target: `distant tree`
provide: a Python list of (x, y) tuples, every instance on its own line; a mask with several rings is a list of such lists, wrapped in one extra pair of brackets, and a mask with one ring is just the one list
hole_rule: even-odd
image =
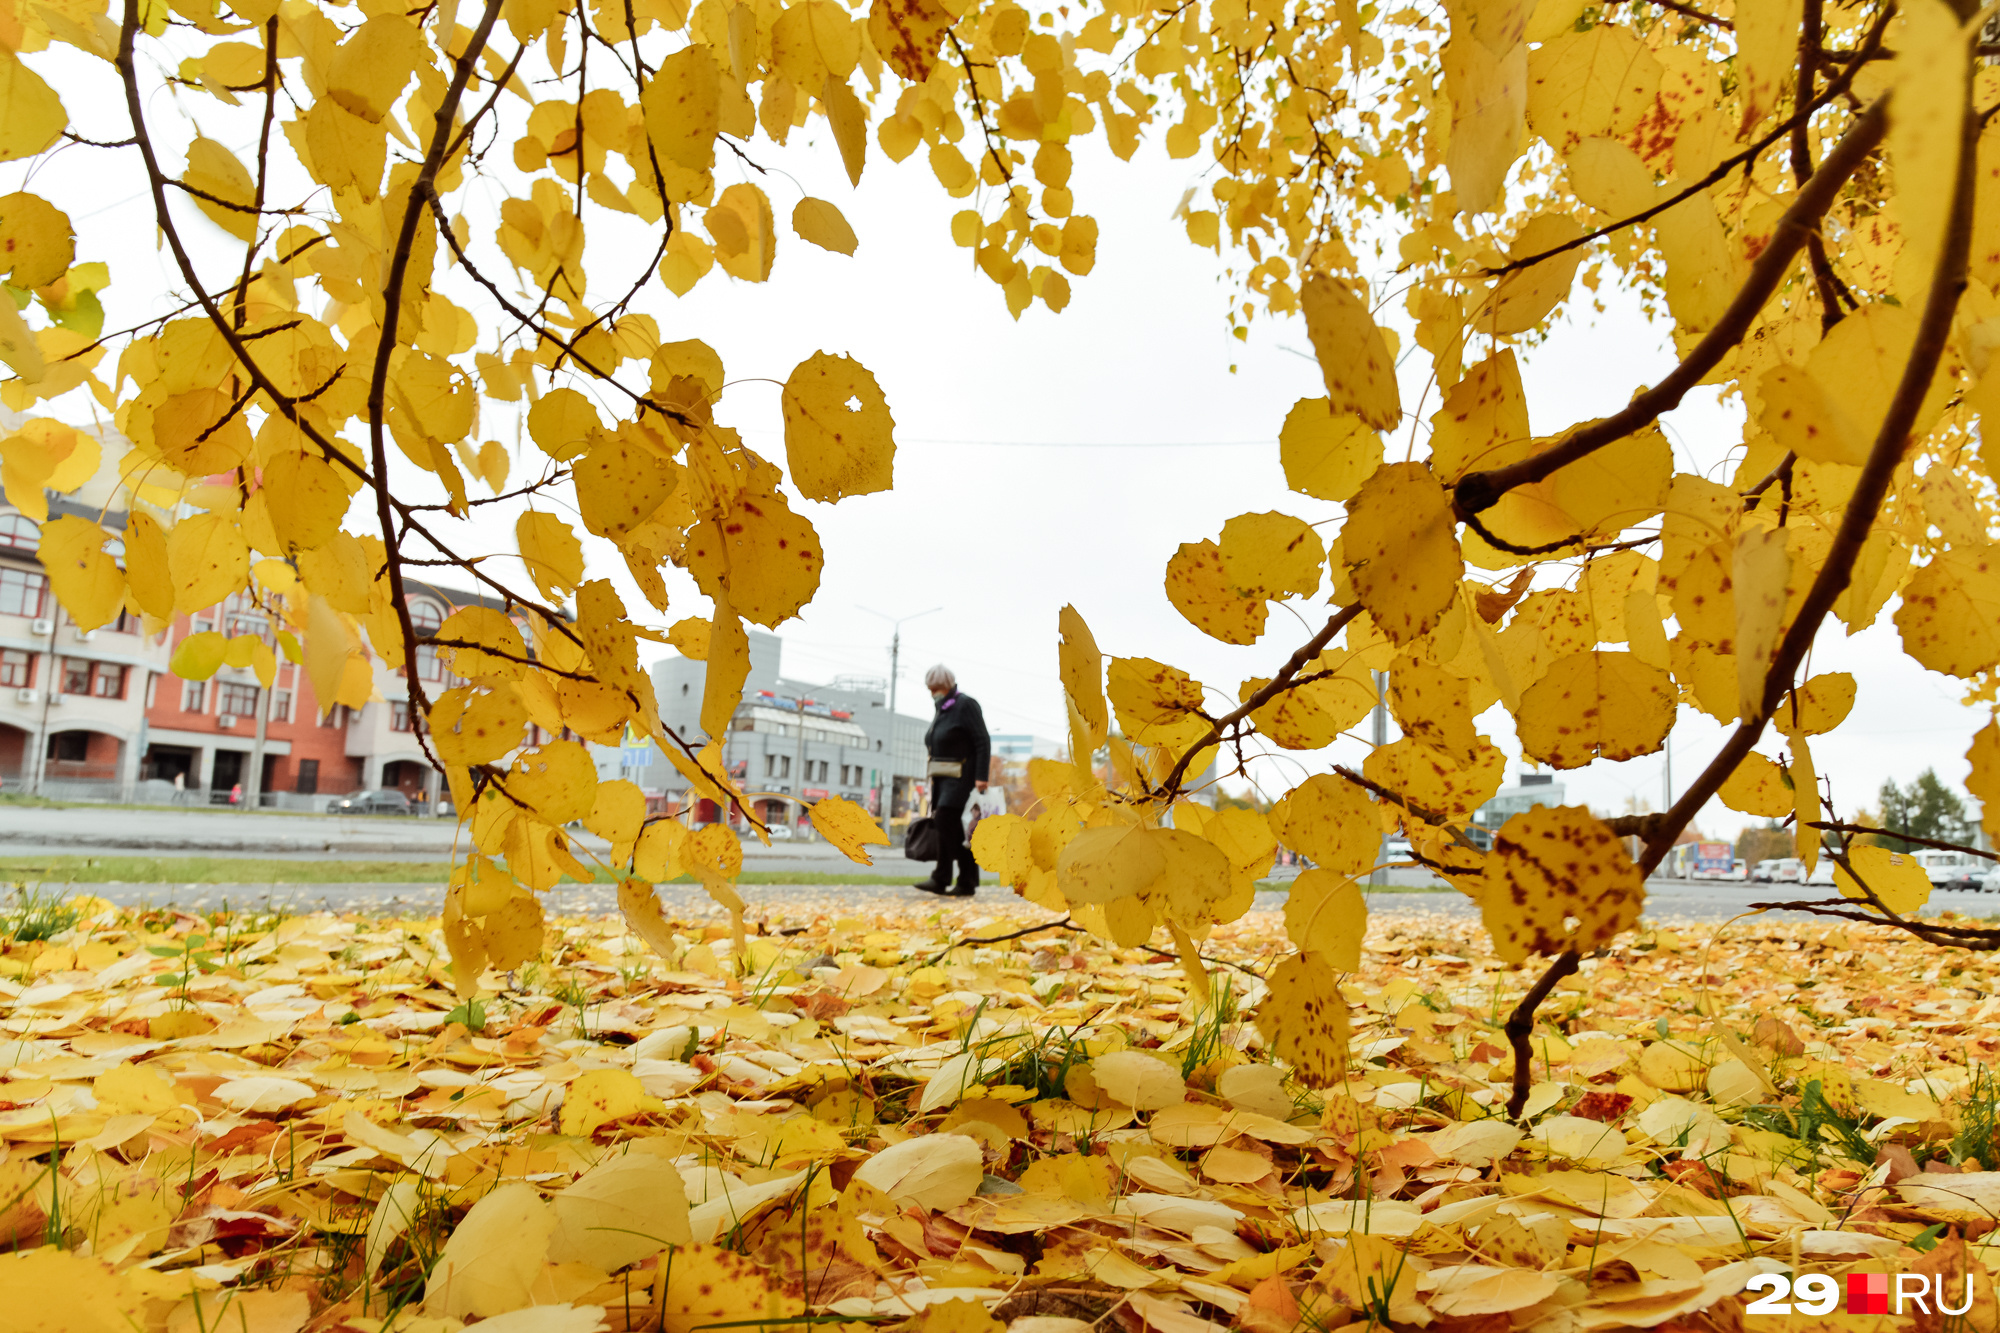
[(1268, 813), (1272, 805), (1270, 801), (1258, 798), (1252, 791), (1241, 795), (1231, 794), (1218, 788), (1215, 797), (1215, 806), (1216, 810), (1242, 809), (1261, 814)]
[(1736, 842), (1735, 856), (1753, 866), (1760, 860), (1783, 858), (1792, 854), (1793, 840), (1791, 832), (1781, 826), (1774, 820), (1770, 820), (1760, 827), (1744, 827)]
[(1947, 842), (1968, 842), (1971, 828), (1961, 797), (1941, 781), (1932, 769), (1927, 769), (1906, 788), (1899, 788), (1893, 779), (1885, 781), (1880, 791), (1880, 824), (1888, 833), (1880, 841), (1896, 850), (1907, 851), (1918, 845), (1894, 834), (1901, 834)]

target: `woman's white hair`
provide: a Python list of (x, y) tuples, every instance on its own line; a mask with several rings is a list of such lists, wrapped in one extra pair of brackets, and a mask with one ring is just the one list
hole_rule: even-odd
[(939, 663), (926, 670), (924, 681), (927, 689), (943, 689), (948, 690), (955, 686), (956, 678), (951, 669)]

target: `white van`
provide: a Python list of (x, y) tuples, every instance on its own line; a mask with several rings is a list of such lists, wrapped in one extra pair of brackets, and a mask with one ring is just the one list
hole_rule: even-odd
[(1795, 857), (1777, 859), (1770, 863), (1770, 881), (1774, 883), (1803, 883), (1806, 878), (1806, 872), (1802, 861)]
[(1976, 890), (1981, 888), (1988, 869), (1993, 863), (1969, 853), (1920, 848), (1910, 853), (1922, 868), (1935, 888)]

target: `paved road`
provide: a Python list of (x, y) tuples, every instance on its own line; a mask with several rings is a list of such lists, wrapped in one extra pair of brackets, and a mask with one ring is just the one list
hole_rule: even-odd
[[(242, 908), (281, 907), (290, 911), (386, 911), (424, 915), (438, 911), (444, 890), (438, 884), (240, 885), (115, 884), (86, 886), (119, 904), (215, 908), (226, 904)], [(1828, 894), (1770, 893), (1772, 886), (1720, 885), (1655, 879), (1648, 883), (1647, 917), (1666, 923), (1715, 923), (1737, 916), (1753, 901), (1815, 900)], [(779, 885), (744, 885), (743, 896), (751, 906), (785, 910), (839, 908), (863, 912), (937, 901), (910, 889), (887, 886)], [(1369, 894), (1370, 912), (1378, 918), (1433, 914), (1469, 919), (1477, 915), (1477, 906), (1458, 892)], [(544, 898), (553, 914), (615, 912), (615, 887), (607, 885), (563, 885)], [(1956, 892), (1934, 894), (1926, 914), (1949, 910), (1975, 916), (2000, 915), (2000, 895)], [(667, 913), (685, 916), (721, 912), (697, 885), (666, 885), (659, 889)], [(1287, 897), (1281, 889), (1259, 892), (1255, 910), (1282, 911)], [(1000, 907), (1015, 900), (991, 886), (977, 900)], [(1765, 919), (1813, 920), (1802, 912), (1771, 912)]]

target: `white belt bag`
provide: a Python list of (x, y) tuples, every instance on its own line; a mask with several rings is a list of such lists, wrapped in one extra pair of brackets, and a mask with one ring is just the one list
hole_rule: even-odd
[(942, 760), (932, 759), (927, 762), (926, 776), (932, 778), (959, 778), (963, 776), (964, 760)]

